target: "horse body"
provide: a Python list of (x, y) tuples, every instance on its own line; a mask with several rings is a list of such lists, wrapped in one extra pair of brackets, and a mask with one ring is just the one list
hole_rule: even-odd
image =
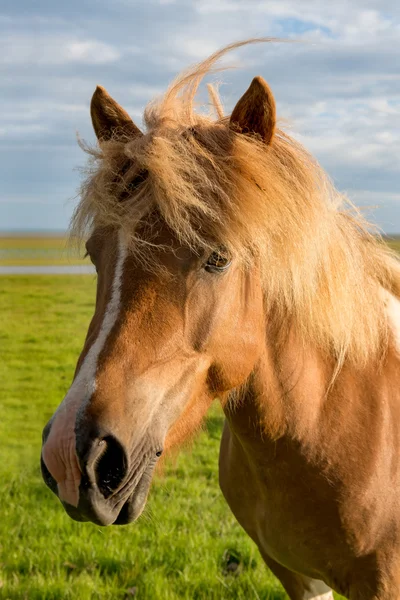
[(304, 149), (276, 127), (275, 103), (271, 90), (261, 78), (255, 78), (227, 120), (213, 91), (218, 121), (193, 113), (193, 97), (200, 80), (227, 48), (179, 78), (162, 100), (145, 111), (148, 133), (142, 134), (127, 114), (101, 87), (96, 90), (91, 105), (92, 121), (101, 149), (90, 151), (96, 166), (84, 186), (74, 222), (76, 231), (90, 225), (86, 248), (98, 272), (96, 308), (69, 392), (43, 432), (42, 471), (46, 484), (57, 494), (71, 517), (104, 525), (129, 523), (141, 515), (160, 453), (174, 447), (199, 427), (212, 401), (220, 397), (226, 417), (220, 452), (220, 486), (237, 520), (256, 543), (264, 559), (283, 584), (292, 600), (331, 600), (331, 587), (353, 600), (400, 600), (400, 424), (400, 269), (398, 261), (367, 230), (362, 219), (340, 206), (344, 201)]
[[(256, 543), (266, 561), (281, 579), (291, 597), (297, 600), (307, 597), (307, 585), (297, 573), (315, 580), (322, 580), (351, 599), (398, 598), (400, 593), (399, 553), (393, 550), (399, 547), (400, 488), (399, 453), (400, 443), (399, 420), (400, 392), (397, 388), (388, 389), (388, 381), (395, 381), (399, 367), (399, 356), (393, 345), (380, 371), (367, 370), (357, 375), (344, 369), (327, 395), (328, 380), (324, 379), (329, 370), (312, 355), (305, 357), (298, 345), (289, 350), (285, 369), (277, 371), (276, 364), (262, 365), (240, 402), (224, 407), (227, 419), (221, 444), (220, 463), (220, 482), (221, 488), (236, 518)], [(321, 369), (320, 386), (316, 386), (315, 368)]]

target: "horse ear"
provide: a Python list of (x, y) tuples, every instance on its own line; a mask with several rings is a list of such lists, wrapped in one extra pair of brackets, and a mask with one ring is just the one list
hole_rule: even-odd
[(103, 87), (98, 85), (92, 97), (90, 109), (93, 127), (99, 141), (105, 141), (114, 138), (134, 138), (143, 134), (133, 122), (131, 118), (128, 114), (108, 93)]
[(276, 125), (276, 109), (274, 97), (271, 90), (268, 85), (262, 77), (259, 76), (254, 78), (245, 94), (240, 98), (233, 111), (230, 118), (230, 128), (235, 131), (246, 134), (258, 134), (266, 144), (270, 144), (273, 137)]

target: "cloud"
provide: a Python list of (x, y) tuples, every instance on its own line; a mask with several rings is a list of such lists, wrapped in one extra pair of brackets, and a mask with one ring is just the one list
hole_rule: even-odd
[(1, 37), (0, 42), (0, 63), (4, 65), (17, 66), (35, 65), (37, 67), (44, 65), (60, 65), (68, 63), (82, 63), (90, 65), (104, 64), (117, 61), (121, 57), (121, 53), (113, 46), (96, 40), (85, 40), (49, 35), (39, 37), (29, 34), (19, 34)]
[[(62, 4), (44, 0), (38, 5), (22, 0), (18, 8), (9, 0), (5, 0), (0, 17), (0, 66), (3, 90), (0, 99), (0, 224), (20, 221), (22, 228), (32, 225), (32, 211), (19, 211), (18, 207), (30, 202), (38, 207), (34, 222), (53, 214), (55, 227), (65, 227), (72, 208), (65, 200), (74, 196), (79, 177), (72, 167), (83, 164), (84, 157), (76, 144), (75, 131), (93, 142), (88, 103), (97, 83), (104, 85), (117, 100), (127, 108), (139, 125), (145, 104), (163, 91), (180, 69), (202, 59), (221, 46), (235, 40), (266, 35), (299, 40), (303, 43), (277, 43), (244, 48), (228, 56), (224, 64), (241, 67), (217, 76), (227, 111), (231, 109), (254, 75), (261, 74), (269, 81), (276, 96), (279, 115), (289, 129), (314, 154), (331, 175), (339, 188), (349, 192), (358, 204), (366, 204), (379, 199), (379, 207), (373, 214), (386, 229), (400, 231), (400, 163), (400, 93), (399, 50), (400, 24), (398, 3), (393, 0), (338, 0), (328, 3), (324, 0), (246, 0), (197, 0), (191, 3), (184, 0), (116, 0), (112, 3), (74, 0)], [(63, 207), (44, 215), (40, 198)], [(21, 166), (26, 176), (21, 181)]]

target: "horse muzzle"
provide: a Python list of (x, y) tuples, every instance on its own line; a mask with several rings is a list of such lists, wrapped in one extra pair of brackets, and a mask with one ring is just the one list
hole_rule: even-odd
[[(134, 460), (128, 458), (128, 454), (121, 443), (111, 434), (99, 436), (95, 435), (85, 436), (85, 440), (77, 436), (76, 443), (76, 455), (81, 473), (77, 506), (73, 505), (60, 496), (57, 482), (46, 465), (42, 451), (41, 460), (41, 468), (43, 480), (49, 488), (60, 500), (69, 516), (76, 521), (90, 521), (98, 525), (104, 526), (112, 524), (120, 525), (127, 524), (137, 519), (143, 511), (147, 498), (154, 470), (161, 451), (146, 449), (142, 443), (140, 453), (134, 453)], [(43, 445), (45, 444), (51, 427), (51, 422), (43, 430)]]

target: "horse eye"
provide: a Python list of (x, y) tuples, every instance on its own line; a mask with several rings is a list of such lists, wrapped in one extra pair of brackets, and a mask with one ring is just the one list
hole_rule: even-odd
[(211, 255), (208, 257), (207, 261), (204, 266), (205, 270), (209, 272), (219, 272), (223, 271), (229, 267), (231, 263), (231, 259), (228, 253), (222, 249), (217, 251), (213, 251)]
[[(142, 169), (137, 173), (129, 183), (124, 183), (124, 189), (120, 192), (119, 197), (119, 201), (123, 202), (128, 199), (129, 199), (132, 194), (137, 191), (141, 184), (145, 182), (148, 175), (148, 170)], [(120, 178), (123, 179), (124, 172), (121, 172)], [(128, 171), (128, 169), (125, 170)]]
[(141, 169), (135, 176), (133, 180), (127, 185), (127, 189), (130, 191), (134, 191), (144, 182), (145, 182), (148, 176), (148, 171), (144, 169)]
[(93, 254), (89, 251), (87, 243), (85, 246), (86, 250), (84, 257), (85, 258), (89, 258), (91, 262), (94, 266), (96, 270), (96, 274), (98, 271), (97, 267)]
[(128, 191), (135, 191), (137, 186), (136, 181), (134, 180), (130, 182), (126, 187)]

